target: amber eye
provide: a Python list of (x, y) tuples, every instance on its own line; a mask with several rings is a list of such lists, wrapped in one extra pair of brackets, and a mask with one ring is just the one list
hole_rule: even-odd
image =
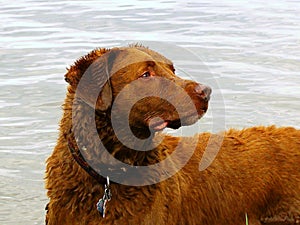
[(141, 77), (142, 78), (146, 78), (151, 77), (151, 76), (150, 72), (146, 72), (142, 74)]

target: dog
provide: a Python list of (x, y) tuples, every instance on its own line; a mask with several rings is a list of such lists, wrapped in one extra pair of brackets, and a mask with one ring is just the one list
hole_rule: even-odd
[[(145, 224), (159, 224), (240, 225), (248, 223), (252, 225), (273, 224), (300, 224), (300, 130), (290, 127), (260, 126), (239, 130), (231, 129), (221, 134), (202, 133), (191, 137), (176, 137), (160, 132), (166, 128), (175, 129), (193, 124), (199, 120), (207, 111), (211, 93), (210, 87), (193, 81), (182, 79), (175, 75), (175, 70), (171, 61), (155, 51), (139, 45), (131, 46), (108, 49), (102, 48), (93, 51), (76, 61), (67, 71), (64, 79), (69, 83), (64, 105), (57, 143), (52, 154), (47, 160), (46, 173), (46, 182), (47, 194), (50, 200), (47, 206), (46, 225), (52, 225)], [(207, 163), (208, 167), (202, 171), (198, 170), (200, 162)]]

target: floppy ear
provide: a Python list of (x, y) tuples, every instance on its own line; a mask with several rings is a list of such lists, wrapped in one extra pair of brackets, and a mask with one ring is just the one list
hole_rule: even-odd
[(97, 110), (104, 111), (108, 109), (111, 105), (112, 99), (112, 91), (110, 85), (110, 74), (114, 61), (119, 53), (120, 50), (116, 48), (103, 53), (99, 52), (100, 56), (97, 56), (97, 52), (95, 51), (86, 56), (82, 58), (73, 66), (77, 69), (71, 68), (67, 74), (65, 79), (71, 86), (76, 88), (76, 96), (83, 100), (84, 102)]

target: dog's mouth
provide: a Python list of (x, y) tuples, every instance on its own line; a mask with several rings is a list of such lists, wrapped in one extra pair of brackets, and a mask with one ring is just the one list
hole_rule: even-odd
[(163, 119), (159, 117), (155, 117), (148, 120), (147, 122), (150, 129), (151, 130), (156, 131), (160, 131), (166, 128), (177, 129), (181, 127), (182, 126), (187, 126), (191, 125), (195, 123), (204, 115), (207, 110), (207, 108), (204, 109), (200, 110), (199, 110), (196, 112), (189, 113), (181, 118), (175, 119)]

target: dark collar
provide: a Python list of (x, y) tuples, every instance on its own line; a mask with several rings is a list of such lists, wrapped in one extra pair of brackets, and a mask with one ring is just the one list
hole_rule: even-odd
[(70, 132), (66, 137), (68, 143), (68, 147), (74, 159), (80, 166), (83, 169), (100, 184), (106, 184), (107, 182), (107, 177), (111, 178), (111, 183), (116, 183), (112, 181), (118, 181), (121, 183), (126, 180), (138, 180), (138, 184), (139, 183), (144, 179), (146, 180), (150, 177), (146, 174), (139, 174), (139, 176), (138, 177), (135, 171), (139, 167), (137, 166), (124, 167), (124, 163), (117, 164), (113, 165), (109, 164), (106, 165), (105, 163), (100, 165), (101, 167), (101, 175), (94, 169), (89, 164), (81, 153), (81, 151), (78, 145), (72, 132)]
[(80, 151), (72, 134), (70, 134), (67, 138), (68, 143), (68, 147), (74, 159), (85, 171), (99, 183), (102, 184), (106, 184), (107, 180), (96, 172), (85, 160)]

